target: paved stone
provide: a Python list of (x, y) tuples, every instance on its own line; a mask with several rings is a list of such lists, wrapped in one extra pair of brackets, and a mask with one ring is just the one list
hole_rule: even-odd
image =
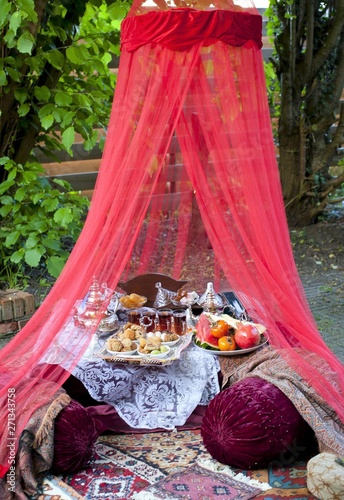
[(2, 334), (0, 337), (0, 350), (3, 347), (13, 338), (15, 334), (11, 333), (7, 333), (9, 334)]
[(344, 364), (344, 333), (343, 329), (344, 321), (344, 277), (343, 273), (333, 272), (329, 272), (320, 276), (306, 275), (300, 275), (310, 307), (318, 327), (326, 343)]

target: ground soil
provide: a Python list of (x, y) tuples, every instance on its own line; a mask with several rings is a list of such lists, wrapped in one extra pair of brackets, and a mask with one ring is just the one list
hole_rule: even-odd
[(336, 271), (343, 274), (344, 268), (344, 211), (342, 216), (333, 217), (304, 228), (298, 229), (292, 229), (290, 233), (294, 256), (300, 275), (305, 274), (318, 276), (330, 272)]
[(343, 333), (344, 313), (344, 210), (335, 217), (331, 217), (306, 228), (290, 231), (295, 260), (311, 311), (319, 329), (326, 343), (344, 364), (344, 337)]

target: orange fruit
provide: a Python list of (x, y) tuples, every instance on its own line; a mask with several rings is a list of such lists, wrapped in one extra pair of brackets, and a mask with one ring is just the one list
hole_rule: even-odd
[(226, 333), (228, 332), (230, 327), (228, 323), (224, 320), (219, 320), (217, 323), (218, 327), (223, 331)]
[(219, 339), (225, 335), (221, 329), (216, 326), (212, 328), (211, 328), (210, 332), (212, 336), (218, 339)]
[(218, 346), (221, 352), (222, 351), (232, 351), (236, 349), (236, 344), (234, 339), (233, 336), (232, 336), (229, 335), (221, 337), (218, 341)]
[(222, 320), (219, 320), (213, 328), (212, 327), (210, 332), (212, 336), (219, 339), (224, 336), (228, 333), (230, 327), (226, 321)]

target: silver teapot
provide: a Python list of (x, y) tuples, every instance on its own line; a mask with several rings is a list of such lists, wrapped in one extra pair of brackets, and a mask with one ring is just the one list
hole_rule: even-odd
[(74, 317), (74, 320), (77, 325), (79, 325), (87, 327), (98, 324), (100, 318), (103, 314), (102, 310), (102, 306), (104, 302), (109, 296), (110, 291), (104, 283), (101, 288), (98, 281), (95, 277), (90, 287), (83, 304), (78, 310)]
[(214, 287), (212, 282), (208, 282), (205, 292), (201, 296), (198, 301), (198, 303), (203, 309), (206, 312), (216, 313), (222, 311), (224, 306), (224, 302), (221, 296), (215, 292)]

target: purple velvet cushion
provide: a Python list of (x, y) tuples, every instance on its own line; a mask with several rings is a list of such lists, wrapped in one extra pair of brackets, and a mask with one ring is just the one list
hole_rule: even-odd
[(92, 455), (95, 442), (98, 436), (98, 432), (93, 418), (89, 417), (86, 408), (76, 401), (72, 400), (70, 404), (61, 411), (55, 420), (54, 457), (53, 459), (52, 472), (56, 474), (69, 473), (80, 469), (86, 466)]
[(244, 469), (253, 468), (263, 468), (276, 459), (283, 466), (300, 457), (300, 451), (306, 447), (306, 442), (315, 435), (296, 409), (292, 402), (274, 385), (258, 377), (253, 377), (242, 380), (220, 393), (210, 402), (202, 422), (201, 433), (205, 446), (213, 458), (224, 464)]

